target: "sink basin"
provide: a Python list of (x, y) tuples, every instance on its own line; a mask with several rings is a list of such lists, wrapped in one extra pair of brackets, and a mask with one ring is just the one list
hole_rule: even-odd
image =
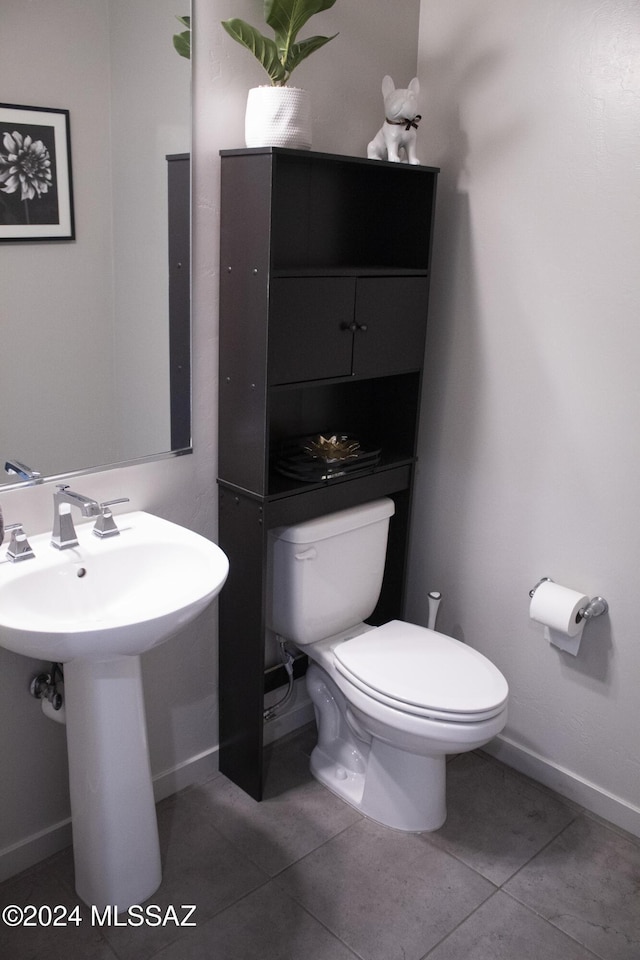
[(228, 572), (228, 559), (216, 544), (193, 532), (145, 512), (130, 512), (116, 518), (121, 535), (103, 539), (93, 536), (91, 522), (77, 526), (78, 546), (60, 551), (51, 546), (49, 533), (29, 538), (36, 558), (16, 563), (0, 563), (0, 645), (16, 653), (53, 662), (66, 662), (75, 658), (97, 658), (138, 655), (169, 638), (204, 609), (223, 586)]
[(102, 910), (108, 905), (122, 911), (149, 898), (161, 882), (161, 862), (152, 778), (148, 751), (140, 654), (171, 637), (202, 611), (221, 589), (228, 574), (228, 559), (217, 545), (182, 527), (141, 511), (118, 515), (119, 536), (103, 539), (92, 535), (92, 522), (77, 526), (78, 546), (59, 551), (50, 544), (50, 533), (29, 538), (36, 557), (16, 563), (0, 559), (0, 646), (30, 657), (64, 664), (64, 693), (76, 891), (85, 902)]

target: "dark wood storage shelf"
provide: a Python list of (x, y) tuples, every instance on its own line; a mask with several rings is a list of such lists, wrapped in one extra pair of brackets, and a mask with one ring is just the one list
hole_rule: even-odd
[[(358, 481), (382, 474), (392, 473), (400, 468), (405, 478), (407, 468), (411, 468), (415, 463), (415, 458), (382, 462), (373, 469), (360, 471), (351, 475), (313, 483), (298, 483), (293, 479), (272, 471), (270, 483), (270, 492), (262, 498), (250, 491), (220, 479), (218, 484), (237, 494), (260, 502), (271, 503), (288, 498), (307, 495), (315, 491), (334, 488), (343, 484), (357, 485)], [(396, 480), (391, 484), (395, 490), (398, 486)], [(364, 497), (363, 502), (368, 498)]]
[(220, 150), (220, 158), (239, 156), (248, 157), (259, 155), (270, 155), (277, 154), (282, 160), (303, 161), (314, 163), (335, 163), (339, 162), (346, 165), (352, 165), (361, 171), (368, 166), (376, 169), (385, 168), (395, 171), (401, 170), (409, 175), (414, 171), (423, 171), (427, 170), (437, 174), (440, 168), (421, 165), (398, 164), (394, 162), (381, 160), (374, 160), (350, 155), (334, 154), (318, 151), (311, 151), (288, 148), (264, 146), (251, 148), (232, 148)]
[[(378, 377), (373, 378), (368, 375), (360, 375), (357, 373), (353, 373), (346, 375), (306, 380), (302, 379), (290, 382), (270, 384), (270, 392), (273, 397), (281, 392), (284, 393), (302, 388), (306, 390), (315, 387), (328, 387), (340, 385), (355, 384), (359, 382), (368, 381), (375, 379), (378, 382), (386, 376), (390, 377), (394, 374), (382, 374)], [(419, 373), (421, 368), (416, 361), (407, 366), (407, 371), (401, 371), (401, 373)]]
[(270, 500), (293, 495), (307, 493), (314, 489), (330, 487), (345, 483), (353, 483), (361, 478), (413, 464), (415, 459), (391, 458), (387, 459), (383, 458), (377, 465), (371, 468), (363, 468), (348, 474), (314, 482), (298, 482), (293, 478), (284, 475), (275, 470), (270, 473), (269, 486), (269, 493), (265, 499)]
[(353, 265), (333, 265), (328, 267), (280, 267), (272, 271), (272, 278), (297, 277), (334, 276), (353, 276), (357, 277), (378, 276), (427, 276), (428, 270), (421, 268)]
[[(219, 489), (220, 544), (231, 560), (229, 578), (220, 596), (220, 770), (258, 800), (262, 794), (263, 696), (277, 672), (265, 680), (265, 645), (268, 580), (266, 567), (269, 531), (389, 495), (395, 500), (381, 600), (370, 619), (374, 625), (403, 614), (405, 572), (424, 351), (437, 169), (278, 148), (222, 151), (221, 216)], [(363, 458), (362, 469), (314, 482), (281, 473), (275, 465), (294, 440), (318, 434), (345, 433), (360, 440), (364, 452), (381, 451), (377, 462)]]

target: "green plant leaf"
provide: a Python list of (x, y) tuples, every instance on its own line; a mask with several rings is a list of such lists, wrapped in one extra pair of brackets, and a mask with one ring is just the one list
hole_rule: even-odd
[(173, 37), (173, 43), (174, 47), (180, 56), (190, 59), (191, 29), (191, 18), (188, 16), (176, 16), (176, 18), (183, 26), (187, 27), (187, 30)]
[(336, 0), (264, 0), (264, 14), (266, 23), (274, 30), (276, 42), (282, 62), (290, 74), (292, 68), (288, 64), (291, 48), (295, 43), (298, 33), (312, 16), (333, 6)]
[(255, 28), (241, 19), (232, 18), (222, 22), (222, 26), (231, 37), (245, 47), (252, 53), (265, 69), (274, 85), (281, 85), (285, 83), (288, 75), (279, 57), (278, 48), (274, 40), (265, 37)]
[(173, 43), (174, 47), (180, 56), (190, 59), (190, 50), (191, 34), (189, 30), (173, 36)]
[(289, 74), (305, 59), (312, 53), (333, 39), (337, 34), (330, 37), (320, 36), (315, 36), (294, 44), (290, 47), (289, 54), (286, 66)]

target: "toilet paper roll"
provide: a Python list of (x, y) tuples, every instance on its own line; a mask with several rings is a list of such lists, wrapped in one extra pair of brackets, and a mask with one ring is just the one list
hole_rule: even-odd
[(544, 581), (536, 589), (530, 605), (530, 617), (544, 625), (544, 635), (546, 640), (565, 652), (577, 657), (585, 622), (579, 615), (579, 611), (589, 603), (589, 598), (575, 591), (550, 581)]
[(584, 625), (584, 619), (579, 617), (579, 611), (589, 603), (589, 598), (573, 590), (550, 581), (545, 581), (536, 588), (530, 604), (530, 618), (568, 637), (576, 637), (581, 635)]

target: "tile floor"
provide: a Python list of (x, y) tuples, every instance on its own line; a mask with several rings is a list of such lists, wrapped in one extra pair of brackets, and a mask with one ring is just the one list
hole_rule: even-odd
[[(481, 753), (458, 756), (448, 764), (449, 817), (443, 829), (433, 834), (407, 835), (374, 825), (311, 779), (307, 763), (315, 732), (307, 727), (269, 749), (266, 799), (258, 805), (221, 775), (167, 799), (158, 806), (164, 881), (150, 902), (159, 907), (154, 917), (185, 917), (181, 904), (196, 904), (191, 927), (177, 926), (173, 918), (158, 926), (96, 926), (83, 904), (77, 926), (10, 929), (0, 925), (0, 957), (10, 960), (321, 960), (624, 960), (640, 958), (640, 842)], [(65, 851), (0, 886), (0, 904), (75, 906), (71, 852)]]

